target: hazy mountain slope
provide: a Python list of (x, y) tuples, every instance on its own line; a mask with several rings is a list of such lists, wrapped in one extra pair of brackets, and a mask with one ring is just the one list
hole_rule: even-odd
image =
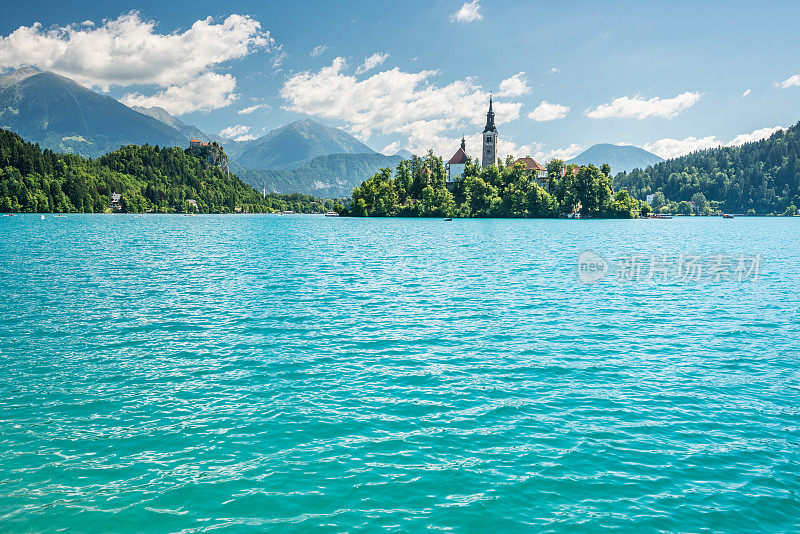
[(268, 192), (283, 193), (298, 192), (319, 197), (332, 198), (348, 197), (354, 189), (380, 169), (386, 167), (394, 168), (403, 159), (398, 156), (387, 156), (377, 153), (370, 154), (334, 154), (316, 157), (294, 169), (274, 170), (250, 170), (239, 167), (233, 169), (244, 180), (260, 191), (264, 186)]
[(60, 152), (74, 152), (85, 156), (98, 157), (127, 144), (173, 146), (186, 146), (186, 140), (178, 131), (153, 118), (134, 111), (113, 98), (96, 93), (67, 78), (48, 72), (32, 74), (27, 69), (20, 74), (19, 70), (0, 78), (0, 127), (9, 129), (30, 141)]
[(188, 140), (197, 139), (202, 141), (211, 142), (215, 141), (223, 145), (234, 142), (215, 134), (209, 134), (192, 125), (187, 125), (179, 119), (173, 116), (161, 107), (152, 107), (132, 106), (131, 109), (143, 114), (151, 117), (175, 129)]
[(606, 144), (597, 144), (592, 146), (577, 156), (567, 161), (566, 164), (574, 164), (585, 165), (592, 164), (598, 167), (605, 163), (610, 165), (613, 173), (625, 171), (629, 171), (635, 168), (639, 168), (644, 169), (651, 165), (664, 161), (662, 158), (643, 149), (634, 146)]
[(309, 119), (305, 119), (281, 127), (256, 140), (248, 142), (239, 148), (229, 151), (241, 167), (252, 169), (292, 169), (318, 156), (334, 154), (375, 154), (373, 150), (342, 130), (331, 128)]

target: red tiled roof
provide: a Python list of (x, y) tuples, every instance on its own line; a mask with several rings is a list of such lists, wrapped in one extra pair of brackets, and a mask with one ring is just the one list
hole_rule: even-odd
[(521, 164), (525, 170), (546, 170), (546, 168), (542, 166), (532, 158), (528, 156), (521, 158), (517, 159), (514, 163), (514, 165)]
[(451, 164), (462, 164), (466, 163), (469, 158), (463, 149), (459, 148), (452, 158), (446, 163)]
[(201, 141), (196, 139), (192, 139), (191, 142), (192, 143), (201, 143)]

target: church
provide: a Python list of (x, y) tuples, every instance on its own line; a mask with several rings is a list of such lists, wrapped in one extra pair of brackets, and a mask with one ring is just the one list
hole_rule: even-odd
[[(497, 163), (497, 149), (498, 133), (495, 123), (495, 114), (493, 110), (492, 96), (490, 95), (486, 124), (482, 134), (482, 150), (481, 165), (483, 169)], [(457, 182), (462, 180), (466, 162), (470, 159), (466, 152), (466, 145), (465, 140), (462, 136), (460, 147), (446, 165), (446, 185), (449, 190), (454, 189)], [(514, 165), (518, 164), (535, 179), (539, 185), (548, 190), (548, 178), (546, 168), (529, 156), (515, 160)]]

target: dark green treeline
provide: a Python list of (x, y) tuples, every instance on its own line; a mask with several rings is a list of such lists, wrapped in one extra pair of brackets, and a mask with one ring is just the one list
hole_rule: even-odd
[(386, 167), (353, 191), (349, 214), (355, 216), (462, 217), (514, 217), (518, 218), (557, 217), (578, 212), (582, 217), (637, 218), (641, 211), (640, 204), (625, 191), (614, 193), (608, 166), (566, 167), (561, 160), (553, 160), (547, 165), (548, 179), (542, 185), (519, 165), (514, 166), (511, 157), (506, 162), (483, 169), (471, 160), (465, 167), (464, 176), (450, 192), (445, 185), (445, 168), (441, 159), (431, 152), (424, 158), (415, 157), (401, 162), (394, 171)]
[(94, 213), (108, 211), (111, 193), (121, 193), (121, 211), (139, 213), (151, 211), (165, 213), (195, 211), (202, 213), (228, 213), (243, 211), (254, 213), (287, 210), (303, 213), (326, 211), (333, 208), (333, 202), (298, 194), (264, 196), (232, 174), (226, 174), (215, 166), (209, 167), (204, 160), (181, 148), (160, 148), (156, 146), (127, 146), (95, 160), (69, 154), (56, 153), (24, 141), (12, 132), (0, 129), (0, 212), (73, 212)]

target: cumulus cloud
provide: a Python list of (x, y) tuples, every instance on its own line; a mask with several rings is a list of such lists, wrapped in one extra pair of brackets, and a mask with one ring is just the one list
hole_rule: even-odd
[(372, 69), (384, 63), (390, 54), (378, 52), (364, 59), (363, 63), (357, 68), (356, 73), (360, 74)]
[(238, 99), (238, 95), (233, 93), (237, 80), (230, 74), (219, 74), (207, 72), (188, 82), (180, 85), (172, 85), (149, 96), (137, 92), (125, 94), (119, 101), (128, 106), (160, 107), (175, 115), (179, 115), (195, 111), (208, 111), (230, 105)]
[(394, 141), (388, 145), (383, 148), (380, 152), (383, 154), (388, 156), (396, 154), (400, 147), (400, 143), (398, 141)]
[(531, 90), (527, 83), (525, 72), (519, 72), (519, 73), (502, 81), (499, 86), (498, 96), (503, 97), (517, 97), (531, 92)]
[[(30, 65), (61, 74), (88, 86), (108, 90), (110, 86), (128, 87), (134, 85), (154, 86), (164, 93), (175, 93), (175, 87), (186, 87), (212, 74), (212, 70), (225, 62), (243, 57), (257, 50), (269, 48), (274, 43), (268, 31), (263, 31), (259, 22), (247, 16), (232, 14), (220, 23), (210, 17), (196, 21), (189, 29), (167, 33), (158, 33), (156, 21), (143, 19), (138, 12), (133, 11), (112, 20), (105, 20), (99, 25), (85, 23), (45, 28), (39, 23), (20, 27), (5, 37), (0, 37), (0, 64), (10, 67)], [(211, 107), (227, 105), (236, 98), (230, 93), (219, 95), (219, 104)], [(189, 106), (181, 105), (165, 110), (178, 114), (192, 111)], [(227, 84), (233, 92), (236, 78), (226, 75), (234, 84)]]
[(546, 101), (542, 101), (532, 112), (528, 114), (528, 118), (532, 119), (535, 121), (550, 121), (565, 118), (570, 109), (569, 107), (557, 104), (551, 104)]
[(237, 112), (239, 114), (250, 114), (260, 109), (269, 109), (269, 105), (265, 104), (254, 104), (256, 105), (249, 106), (242, 109)]
[(459, 10), (451, 16), (451, 22), (459, 22), (468, 23), (482, 20), (483, 16), (480, 12), (481, 7), (479, 4), (479, 0), (474, 0), (470, 2), (465, 2)]
[(758, 141), (769, 137), (774, 133), (781, 130), (785, 130), (786, 128), (782, 126), (776, 126), (774, 127), (769, 127), (758, 129), (750, 133), (737, 135), (734, 139), (727, 143), (725, 146), (737, 146), (752, 142)]
[(750, 95), (751, 93), (751, 89), (748, 88), (743, 92), (741, 96), (744, 97), (746, 97)]
[(322, 44), (317, 46), (310, 52), (309, 56), (311, 57), (315, 57), (319, 56), (329, 49), (329, 46), (326, 44)]
[(794, 86), (800, 86), (800, 74), (796, 74), (792, 76), (781, 82), (775, 82), (780, 88), (785, 89)]
[(244, 141), (256, 139), (256, 135), (250, 133), (252, 128), (242, 125), (234, 125), (226, 128), (220, 131), (219, 135), (227, 139), (231, 139), (235, 141)]
[[(472, 78), (458, 80), (446, 85), (437, 85), (432, 82), (438, 71), (403, 72), (397, 68), (376, 73), (362, 80), (346, 73), (346, 61), (338, 56), (331, 64), (317, 71), (300, 72), (288, 78), (281, 89), (281, 96), (286, 102), (286, 109), (314, 116), (345, 121), (349, 130), (362, 140), (367, 141), (374, 131), (386, 134), (401, 134), (408, 138), (407, 146), (413, 153), (423, 153), (433, 147), (437, 153), (443, 154), (457, 147), (462, 131), (476, 130), (484, 124), (489, 96)], [(495, 101), (496, 122), (500, 124), (519, 118), (521, 102)]]
[(640, 96), (618, 98), (609, 103), (603, 104), (586, 112), (587, 117), (595, 119), (620, 118), (645, 119), (654, 117), (672, 119), (698, 102), (703, 93), (698, 92), (685, 92), (672, 98), (663, 98), (656, 97), (646, 100)]
[(555, 159), (568, 160), (583, 152), (588, 147), (584, 145), (570, 144), (569, 146), (555, 149), (545, 152), (540, 155), (541, 160), (545, 162)]
[(715, 136), (698, 137), (688, 137), (684, 139), (679, 139), (665, 138), (652, 143), (645, 144), (643, 148), (665, 159), (669, 159), (677, 157), (701, 150), (723, 146), (737, 146), (767, 138), (777, 131), (786, 129), (785, 127), (779, 126), (758, 129), (750, 133), (740, 134), (735, 137), (726, 143)]

